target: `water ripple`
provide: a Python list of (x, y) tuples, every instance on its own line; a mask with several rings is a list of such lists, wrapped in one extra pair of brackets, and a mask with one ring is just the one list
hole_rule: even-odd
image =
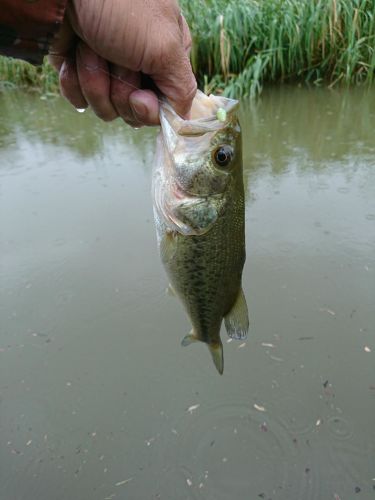
[(167, 498), (198, 500), (225, 500), (229, 498), (279, 500), (319, 500), (333, 498), (336, 493), (340, 499), (359, 488), (363, 490), (371, 488), (371, 476), (369, 468), (362, 465), (370, 462), (373, 452), (357, 440), (348, 422), (340, 415), (322, 419), (321, 424), (306, 424), (306, 411), (298, 402), (286, 400), (277, 411), (258, 411), (250, 405), (242, 403), (224, 404), (208, 407), (202, 404), (193, 412), (186, 413), (176, 422), (167, 421), (167, 428), (162, 432), (161, 445), (153, 458), (168, 464), (158, 485), (158, 490)]

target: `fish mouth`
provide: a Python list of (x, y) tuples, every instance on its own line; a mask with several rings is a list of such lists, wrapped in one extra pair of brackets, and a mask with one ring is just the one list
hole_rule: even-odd
[[(238, 108), (239, 104), (237, 100), (227, 98), (222, 96), (206, 95), (202, 92), (198, 91), (193, 101), (189, 119), (185, 120), (178, 115), (168, 101), (164, 99), (161, 106), (161, 114), (164, 115), (175, 134), (187, 137), (195, 137), (204, 135), (209, 132), (214, 132), (230, 126), (232, 124)], [(218, 111), (221, 107), (225, 112), (225, 120), (218, 119)]]
[(186, 137), (200, 137), (210, 133), (225, 129), (234, 125), (234, 120), (233, 111), (231, 110), (226, 121), (225, 122), (219, 121), (215, 115), (209, 117), (187, 120), (183, 120), (180, 124), (176, 131), (179, 136)]

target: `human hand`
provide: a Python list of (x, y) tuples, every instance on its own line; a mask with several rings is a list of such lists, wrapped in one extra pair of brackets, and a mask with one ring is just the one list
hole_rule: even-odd
[(106, 121), (112, 120), (119, 116), (132, 126), (155, 125), (159, 123), (159, 104), (157, 94), (151, 89), (142, 89), (142, 74), (151, 78), (158, 91), (166, 96), (179, 114), (184, 117), (188, 116), (196, 90), (196, 82), (192, 72), (189, 57), (191, 38), (188, 26), (178, 7), (177, 0), (69, 0), (64, 22), (50, 50), (49, 60), (59, 72), (61, 94), (77, 108), (85, 108), (89, 105), (100, 118)]

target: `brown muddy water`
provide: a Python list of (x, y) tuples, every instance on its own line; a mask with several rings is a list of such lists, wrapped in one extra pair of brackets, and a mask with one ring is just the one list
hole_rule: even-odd
[(375, 92), (286, 89), (266, 91), (256, 104), (243, 103), (242, 110), (246, 196), (247, 260), (244, 271), (244, 287), (251, 317), (251, 329), (246, 343), (228, 342), (223, 331), (225, 372), (220, 378), (204, 345), (182, 348), (179, 343), (191, 326), (178, 300), (165, 294), (167, 282), (157, 251), (150, 191), (152, 162), (156, 129), (133, 131), (122, 123), (102, 124), (89, 112), (78, 114), (61, 99), (47, 99), (11, 92), (0, 96), (0, 228), (1, 250), (0, 291), (0, 500), (145, 500), (150, 499), (187, 500), (371, 500), (375, 493)]

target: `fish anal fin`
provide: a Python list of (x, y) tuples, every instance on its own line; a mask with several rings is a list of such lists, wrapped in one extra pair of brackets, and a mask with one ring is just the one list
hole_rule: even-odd
[(219, 342), (221, 343), (209, 343), (208, 346), (209, 349), (214, 363), (216, 368), (220, 375), (224, 374), (223, 373), (224, 368), (223, 351), (223, 347), (221, 341)]
[(239, 340), (246, 339), (249, 327), (248, 311), (245, 297), (242, 288), (241, 288), (235, 301), (230, 311), (225, 315), (224, 320), (227, 333), (229, 337)]

